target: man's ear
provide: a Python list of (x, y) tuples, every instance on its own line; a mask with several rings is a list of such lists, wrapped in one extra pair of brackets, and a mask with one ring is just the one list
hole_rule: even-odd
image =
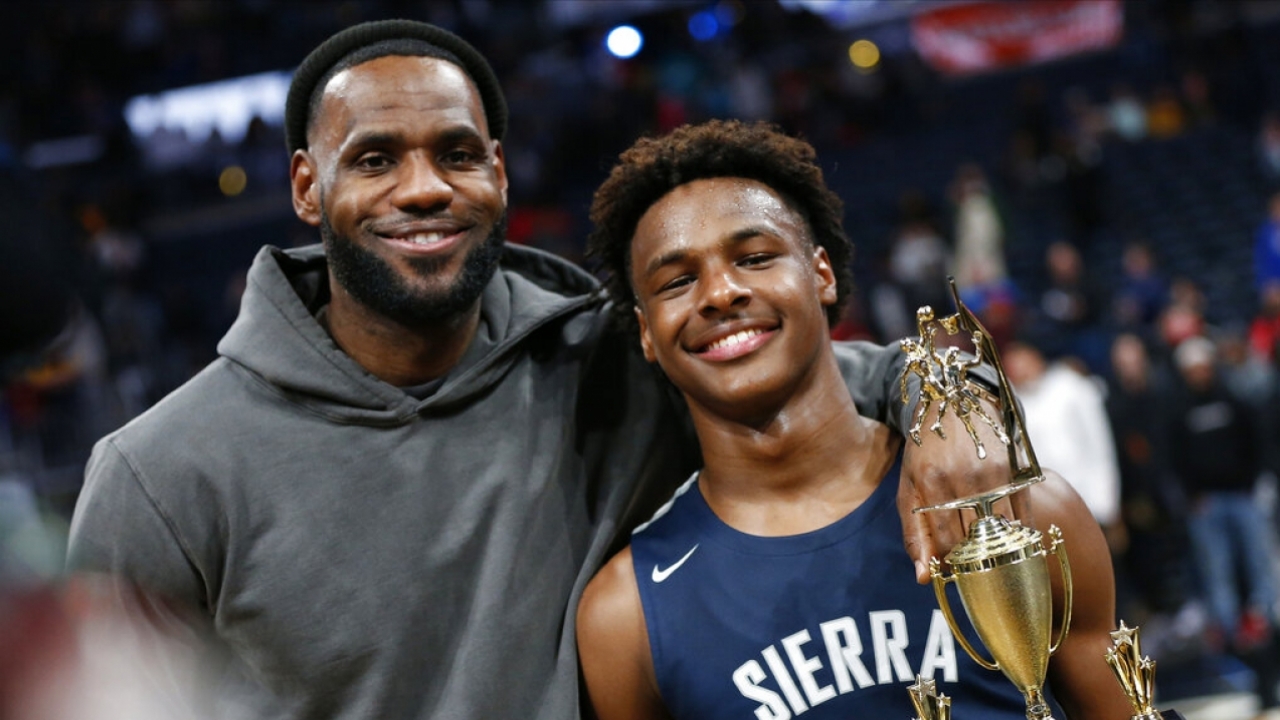
[(633, 307), (640, 330), (640, 340), (643, 353), (646, 360), (651, 363), (656, 362), (656, 356), (653, 351), (652, 342), (646, 318), (641, 308), (638, 305)]
[(321, 222), (321, 213), (320, 190), (318, 182), (318, 168), (313, 157), (307, 150), (296, 150), (291, 159), (290, 170), (292, 202), (297, 217), (311, 226), (319, 226)]
[(820, 301), (823, 306), (831, 306), (837, 302), (838, 294), (837, 281), (828, 255), (824, 247), (818, 246), (815, 250), (813, 260), (814, 271), (817, 276), (818, 293)]
[(492, 143), (492, 151), (494, 160), (493, 164), (496, 178), (500, 188), (503, 201), (505, 206), (508, 199), (508, 180), (505, 168), (505, 160), (503, 148), (500, 141), (494, 140)]

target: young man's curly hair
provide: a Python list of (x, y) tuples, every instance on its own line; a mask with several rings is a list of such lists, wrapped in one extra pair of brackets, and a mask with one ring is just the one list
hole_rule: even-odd
[(827, 251), (837, 282), (837, 304), (827, 308), (829, 323), (836, 324), (845, 298), (852, 289), (851, 257), (852, 245), (842, 226), (842, 201), (826, 186), (811, 144), (788, 136), (772, 125), (764, 122), (746, 123), (734, 120), (713, 120), (702, 124), (682, 126), (666, 136), (640, 139), (624, 153), (594, 196), (590, 214), (594, 227), (588, 240), (588, 257), (601, 263), (606, 271), (605, 286), (614, 303), (619, 321), (633, 327), (635, 296), (630, 280), (630, 246), (638, 221), (651, 206), (676, 187), (698, 179), (732, 177), (756, 180), (775, 190), (807, 222), (813, 243)]

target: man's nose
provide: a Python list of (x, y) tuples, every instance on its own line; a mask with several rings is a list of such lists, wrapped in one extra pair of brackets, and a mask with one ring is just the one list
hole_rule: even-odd
[(412, 153), (403, 162), (393, 197), (396, 207), (432, 210), (451, 204), (454, 189), (430, 159)]
[(727, 269), (707, 274), (704, 281), (701, 313), (705, 316), (710, 316), (744, 306), (750, 302), (752, 292), (732, 270)]

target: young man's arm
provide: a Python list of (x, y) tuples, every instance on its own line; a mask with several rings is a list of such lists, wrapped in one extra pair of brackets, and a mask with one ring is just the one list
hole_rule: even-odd
[(629, 546), (612, 559), (589, 583), (580, 602), (577, 614), (577, 639), (580, 662), (590, 701), (599, 720), (664, 720), (668, 718), (658, 690), (639, 592)]
[[(1073, 720), (1126, 720), (1132, 716), (1133, 709), (1104, 657), (1111, 644), (1110, 632), (1115, 629), (1115, 598), (1114, 579), (1109, 550), (1101, 529), (1077, 493), (1062, 477), (1051, 471), (1046, 471), (1047, 479), (1031, 489), (1030, 494), (1042, 532), (1052, 523), (1061, 529), (1069, 561), (1074, 592), (1073, 612), (1067, 637), (1050, 662), (1048, 683), (1067, 716)], [(1055, 601), (1054, 639), (1060, 631), (1058, 620), (1063, 600), (1063, 587), (1056, 557), (1050, 557)]]

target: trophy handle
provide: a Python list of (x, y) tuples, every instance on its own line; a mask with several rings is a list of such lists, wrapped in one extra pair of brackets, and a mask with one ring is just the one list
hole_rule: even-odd
[(935, 557), (930, 559), (930, 570), (932, 582), (939, 605), (953, 635), (974, 661), (987, 670), (1001, 670), (995, 662), (988, 661), (981, 657), (969, 642), (967, 638), (961, 631), (956, 621), (945, 592), (946, 585), (957, 578), (954, 574), (949, 577), (943, 575), (940, 561)]
[(1071, 620), (1073, 601), (1073, 588), (1071, 572), (1061, 530), (1055, 525), (1050, 525), (1047, 532), (1049, 537), (1050, 545), (1046, 550), (1057, 555), (1062, 573), (1064, 601), (1062, 625), (1058, 639), (1052, 645), (1049, 650), (1051, 655), (1056, 652), (1067, 636)]

